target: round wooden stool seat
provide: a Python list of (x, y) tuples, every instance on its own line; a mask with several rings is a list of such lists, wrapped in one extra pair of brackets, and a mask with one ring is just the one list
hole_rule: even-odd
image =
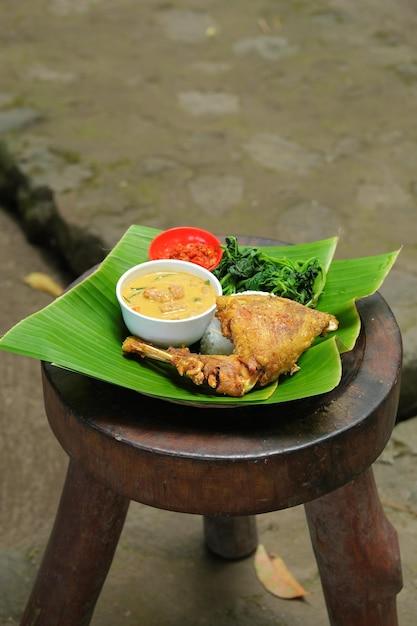
[(398, 384), (401, 350), (398, 327), (387, 305), (378, 294), (359, 303), (363, 329), (354, 351), (343, 355), (343, 379), (334, 391), (323, 396), (289, 403), (240, 409), (201, 409), (158, 400), (51, 366), (43, 363), (46, 411), (53, 431), (67, 453), (101, 481), (128, 498), (160, 508), (207, 515), (226, 514), (240, 515), (266, 512), (308, 502), (346, 483), (369, 467), (383, 449), (392, 431), (399, 389)]
[(395, 598), (402, 586), (397, 534), (385, 516), (378, 497), (371, 465), (384, 448), (393, 428), (398, 402), (401, 359), (401, 339), (395, 319), (381, 296), (377, 294), (357, 303), (363, 327), (354, 350), (342, 356), (343, 374), (339, 386), (330, 393), (290, 403), (240, 408), (196, 408), (149, 397), (43, 363), (42, 367), (46, 413), (54, 433), (71, 459), (55, 523), (40, 570), (20, 626), (88, 626), (116, 548), (130, 499), (159, 508), (204, 515), (206, 544), (215, 552), (227, 558), (243, 557), (253, 551), (257, 543), (255, 515), (304, 503), (331, 626), (398, 626)]

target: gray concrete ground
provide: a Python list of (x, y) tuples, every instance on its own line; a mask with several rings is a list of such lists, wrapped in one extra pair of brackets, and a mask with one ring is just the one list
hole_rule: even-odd
[[(417, 328), (417, 149), (415, 110), (417, 94), (417, 9), (411, 0), (366, 0), (347, 3), (337, 0), (267, 0), (224, 3), (219, 0), (160, 1), (110, 0), (4, 0), (0, 7), (0, 134), (35, 182), (51, 185), (64, 218), (100, 235), (110, 247), (132, 222), (166, 227), (187, 222), (224, 232), (262, 235), (297, 242), (340, 233), (339, 256), (358, 256), (405, 247), (383, 290), (404, 331), (405, 379), (402, 402), (410, 414), (416, 406)], [(209, 557), (202, 548), (200, 519), (132, 505), (121, 542), (93, 621), (98, 626), (146, 624), (287, 625), (326, 623), (317, 574), (301, 508), (259, 517), (261, 539), (268, 549), (279, 553), (312, 594), (305, 602), (284, 602), (267, 595), (256, 580), (252, 559), (229, 565)], [(17, 623), (48, 535), (67, 462), (47, 427), (42, 407), (38, 364), (29, 360), (2, 353), (0, 365), (0, 626)], [(399, 598), (401, 625), (415, 626), (417, 569), (416, 419), (397, 426), (395, 439), (375, 469), (388, 514), (400, 533), (406, 586)], [(48, 297), (23, 286), (20, 278), (33, 269), (56, 274), (53, 264), (25, 242), (16, 224), (0, 211), (0, 332), (48, 302)]]

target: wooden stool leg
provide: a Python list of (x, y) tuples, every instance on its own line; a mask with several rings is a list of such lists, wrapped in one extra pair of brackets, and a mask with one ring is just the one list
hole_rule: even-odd
[(87, 626), (90, 622), (95, 605), (113, 558), (130, 501), (116, 494), (89, 475), (71, 461), (69, 467), (55, 522), (32, 593), (21, 621), (21, 626)]
[(208, 547), (213, 553), (226, 559), (239, 559), (250, 555), (256, 549), (258, 542), (256, 522), (256, 516), (225, 517), (221, 516), (212, 517), (204, 516), (204, 530), (205, 540)]
[(399, 546), (396, 532), (385, 516), (378, 495), (373, 475), (371, 468), (347, 485), (327, 495), (305, 505), (311, 538), (319, 569), (331, 626), (397, 626), (396, 597), (402, 586), (402, 579)]

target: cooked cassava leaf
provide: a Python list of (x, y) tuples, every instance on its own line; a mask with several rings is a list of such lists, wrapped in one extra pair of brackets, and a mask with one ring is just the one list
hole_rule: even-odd
[(311, 257), (307, 259), (298, 259), (270, 256), (259, 248), (239, 247), (237, 238), (229, 235), (226, 240), (221, 261), (214, 273), (221, 283), (224, 296), (249, 290), (270, 292), (276, 295), (291, 299), (305, 305), (314, 306), (323, 288), (325, 281), (325, 272), (317, 257)]

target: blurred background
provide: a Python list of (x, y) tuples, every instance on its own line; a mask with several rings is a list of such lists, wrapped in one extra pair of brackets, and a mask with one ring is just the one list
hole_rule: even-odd
[[(31, 271), (45, 272), (64, 285), (102, 258), (132, 223), (164, 228), (184, 224), (200, 226), (218, 233), (263, 236), (296, 243), (339, 234), (338, 257), (365, 256), (404, 247), (382, 291), (397, 316), (404, 338), (404, 370), (399, 419), (390, 447), (375, 469), (386, 504), (403, 541), (406, 586), (400, 597), (402, 624), (412, 624), (417, 580), (416, 534), (417, 501), (415, 459), (417, 443), (417, 310), (417, 4), (411, 0), (269, 0), (221, 2), (217, 0), (2, 0), (0, 7), (0, 332), (52, 300), (49, 296), (26, 286), (22, 279)], [(285, 603), (267, 595), (256, 580), (250, 560), (228, 566), (207, 557), (201, 545), (200, 519), (132, 506), (116, 558), (92, 624), (213, 624), (220, 625), (326, 623), (318, 576), (300, 508), (261, 517), (262, 538), (281, 555), (313, 593), (308, 602)], [(0, 367), (0, 625), (17, 624), (50, 529), (67, 461), (48, 429), (43, 412), (38, 363), (2, 353)], [(214, 609), (213, 597), (222, 597)]]

